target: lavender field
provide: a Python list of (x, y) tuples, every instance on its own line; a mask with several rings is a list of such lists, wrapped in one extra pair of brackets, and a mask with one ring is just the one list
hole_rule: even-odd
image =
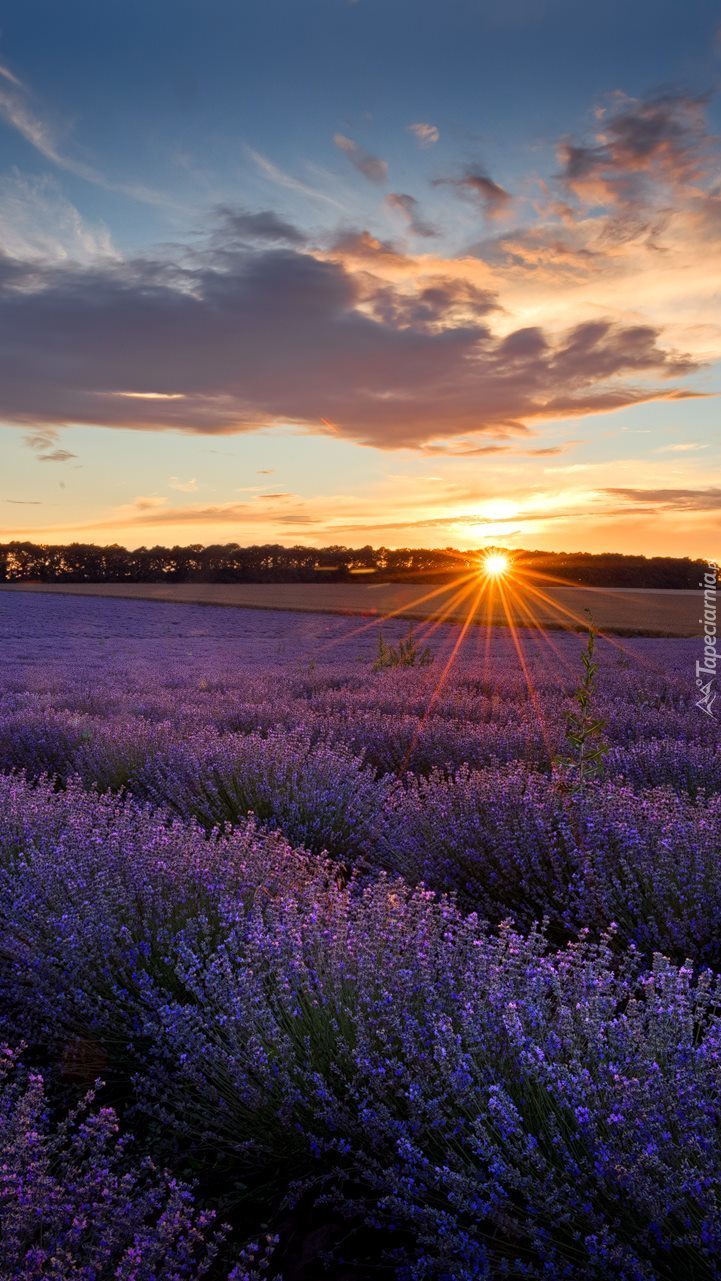
[[(58, 596), (0, 593), (0, 1034), (7, 1047), (0, 1062), (0, 1277), (34, 1281), (176, 1281), (204, 1276), (233, 1281), (478, 1281), (486, 1279), (669, 1281), (721, 1278), (721, 750), (717, 722), (694, 707), (696, 639), (599, 640), (591, 700), (595, 758), (581, 761), (577, 729), (584, 636), (518, 633), (471, 628), (452, 663), (459, 628), (418, 629), (432, 663), (376, 670), (378, 625), (356, 618)], [(398, 645), (408, 623), (390, 620), (382, 629), (387, 646)]]

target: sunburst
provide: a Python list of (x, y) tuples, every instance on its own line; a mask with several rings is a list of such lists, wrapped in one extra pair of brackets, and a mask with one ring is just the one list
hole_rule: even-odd
[(511, 568), (511, 562), (509, 556), (502, 552), (490, 552), (486, 554), (481, 563), (481, 571), (487, 577), (493, 579), (499, 579), (505, 577), (509, 572)]
[[(377, 627), (389, 619), (416, 618), (418, 640), (424, 642), (450, 623), (458, 629), (441, 664), (431, 670), (424, 709), (420, 712), (417, 727), (403, 762), (402, 770), (408, 768), (424, 725), (436, 705), (458, 659), (466, 651), (474, 624), (481, 624), (484, 632), (483, 670), (487, 671), (491, 656), (492, 636), (499, 624), (507, 629), (550, 760), (554, 749), (545, 721), (544, 709), (535, 685), (531, 652), (539, 640), (565, 672), (569, 670), (568, 657), (554, 640), (553, 631), (585, 632), (589, 626), (589, 619), (549, 593), (556, 587), (569, 587), (569, 580), (527, 568), (522, 555), (499, 548), (489, 548), (472, 558), (457, 552), (458, 573), (392, 609), (386, 610), (343, 635), (343, 642)], [(633, 657), (621, 640), (596, 627), (598, 636), (629, 657)], [(320, 648), (332, 648), (341, 642), (335, 638)], [(612, 591), (597, 589), (599, 595), (614, 595)]]

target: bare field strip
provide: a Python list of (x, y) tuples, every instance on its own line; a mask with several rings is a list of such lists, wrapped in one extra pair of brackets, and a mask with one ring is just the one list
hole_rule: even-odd
[[(247, 583), (229, 584), (179, 584), (107, 583), (53, 584), (21, 583), (0, 585), (4, 591), (98, 596), (162, 602), (382, 617), (392, 613), (414, 620), (443, 616), (445, 622), (458, 622), (467, 618), (468, 602), (453, 606), (454, 587), (443, 588), (441, 592), (431, 585), (382, 583), (284, 584)], [(598, 629), (621, 635), (694, 636), (699, 634), (700, 593), (691, 590), (625, 589), (555, 586), (544, 589), (547, 601), (523, 594), (515, 600), (508, 598), (512, 621), (519, 626), (528, 625), (530, 607), (537, 623), (547, 628), (564, 628), (584, 625), (585, 610), (589, 608)], [(496, 592), (490, 608), (485, 598), (473, 621), (505, 626), (508, 621)]]

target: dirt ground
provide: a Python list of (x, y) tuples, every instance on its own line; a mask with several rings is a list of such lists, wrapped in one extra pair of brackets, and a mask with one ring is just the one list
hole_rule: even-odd
[(619, 589), (566, 586), (543, 586), (544, 600), (535, 593), (541, 589), (508, 585), (502, 594), (497, 588), (485, 594), (474, 610), (475, 586), (460, 601), (457, 587), (412, 584), (350, 583), (306, 584), (144, 584), (140, 583), (56, 584), (0, 584), (0, 589), (11, 592), (41, 592), (221, 606), (369, 616), (390, 615), (419, 619), (440, 618), (451, 623), (466, 620), (470, 608), (475, 622), (507, 625), (532, 625), (532, 621), (546, 628), (576, 628), (586, 625), (585, 610), (590, 610), (596, 626), (602, 631), (623, 635), (696, 636), (700, 634), (701, 593), (689, 590)]

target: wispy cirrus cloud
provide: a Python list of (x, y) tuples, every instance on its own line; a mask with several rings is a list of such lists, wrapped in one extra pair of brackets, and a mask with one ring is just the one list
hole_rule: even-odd
[(61, 263), (70, 261), (85, 263), (102, 258), (119, 260), (120, 256), (107, 227), (101, 223), (91, 223), (82, 217), (78, 210), (63, 194), (54, 178), (48, 176), (26, 175), (15, 169), (0, 176), (0, 242), (4, 256), (26, 264), (36, 261)]
[(167, 195), (137, 183), (115, 181), (92, 165), (77, 157), (63, 144), (57, 127), (44, 116), (36, 104), (35, 96), (27, 85), (6, 66), (0, 64), (0, 118), (50, 163), (89, 183), (151, 205), (176, 205)]
[[(126, 504), (105, 515), (92, 525), (97, 528), (120, 528), (201, 525), (252, 527), (274, 521), (289, 526), (300, 525), (315, 519), (305, 512), (305, 501), (292, 494), (258, 495), (251, 500), (175, 506), (168, 503), (167, 499), (152, 495), (138, 497), (131, 503)], [(282, 505), (276, 509), (261, 501), (264, 497), (268, 500), (279, 501)], [(288, 499), (293, 500), (292, 509), (286, 504)]]
[(12, 73), (9, 68), (3, 65), (0, 65), (0, 78), (8, 84), (12, 85), (18, 89), (22, 89), (22, 83), (19, 78)]
[(659, 447), (655, 452), (660, 453), (691, 453), (701, 451), (709, 448), (709, 442), (678, 442)]
[(333, 195), (300, 179), (284, 170), (265, 155), (246, 144), (244, 150), (262, 176), (274, 185), (296, 192), (315, 202), (319, 202), (346, 213), (348, 208)]
[(42, 155), (53, 163), (91, 181), (97, 181), (97, 175), (92, 168), (61, 153), (52, 128), (32, 107), (30, 91), (21, 80), (5, 66), (0, 66), (0, 115), (10, 127), (17, 131), (24, 139)]

